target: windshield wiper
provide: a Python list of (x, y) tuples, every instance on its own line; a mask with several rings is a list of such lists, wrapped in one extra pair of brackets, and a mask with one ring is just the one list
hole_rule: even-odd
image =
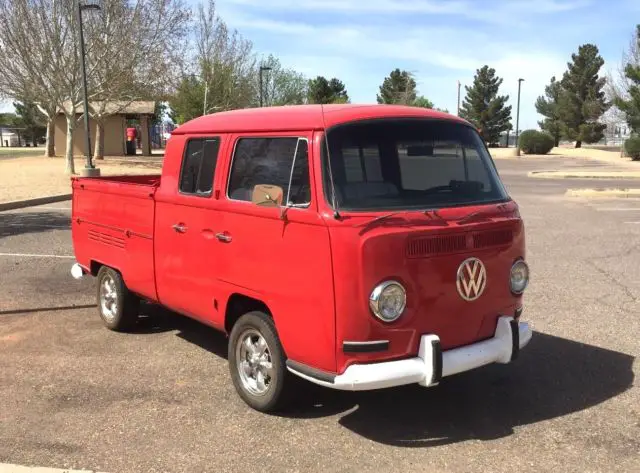
[(403, 210), (389, 213), (375, 218), (362, 225), (367, 226), (375, 223), (389, 218), (403, 213), (418, 213), (423, 214), (433, 220), (433, 215), (437, 216), (437, 219), (443, 222), (447, 222), (448, 220), (439, 215), (437, 209), (427, 209), (423, 210)]
[(496, 210), (501, 212), (509, 204), (505, 203), (502, 203), (497, 205), (495, 209), (485, 209), (487, 208), (480, 209), (459, 219), (454, 220), (459, 224), (462, 224), (473, 218), (483, 214), (490, 214), (496, 211)]
[(463, 224), (473, 218), (486, 213), (490, 214), (496, 211), (501, 211), (508, 206), (508, 203), (500, 203), (494, 208), (489, 209), (483, 208), (462, 217), (456, 218), (445, 218), (439, 214), (439, 209), (409, 210), (403, 210), (389, 213), (375, 218), (361, 225), (362, 226), (368, 226), (400, 214), (407, 213), (419, 213), (423, 214), (431, 220), (429, 221), (439, 221), (446, 225), (451, 222), (454, 222), (458, 224)]

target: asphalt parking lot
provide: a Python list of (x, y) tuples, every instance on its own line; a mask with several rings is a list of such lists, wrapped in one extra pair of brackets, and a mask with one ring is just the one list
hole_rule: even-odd
[(520, 205), (527, 232), (527, 255), (532, 273), (523, 318), (533, 323), (533, 340), (513, 365), (492, 366), (449, 378), (435, 388), (408, 387), (375, 392), (343, 393), (303, 384), (292, 411), (273, 417), (252, 411), (235, 395), (227, 369), (225, 337), (195, 322), (153, 307), (146, 307), (139, 329), (133, 334), (116, 334), (103, 328), (95, 309), (95, 289), (91, 278), (77, 281), (68, 275), (73, 255), (69, 227), (69, 202), (0, 214), (0, 463), (119, 472), (327, 471), (334, 472), (388, 471), (479, 472), (640, 472), (640, 393), (634, 379), (640, 368), (640, 200), (566, 198), (566, 188), (629, 186), (629, 182), (532, 179), (527, 171), (579, 165), (575, 160), (551, 157), (532, 160), (497, 160), (498, 168), (510, 192)]

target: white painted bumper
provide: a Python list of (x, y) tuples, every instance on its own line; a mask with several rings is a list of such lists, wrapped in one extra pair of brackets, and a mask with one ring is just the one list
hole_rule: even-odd
[(396, 361), (351, 365), (341, 374), (331, 379), (319, 379), (309, 374), (303, 373), (288, 365), (288, 369), (295, 374), (317, 384), (340, 390), (368, 390), (417, 383), (423, 386), (433, 386), (438, 384), (440, 378), (470, 370), (493, 363), (508, 363), (517, 356), (519, 349), (528, 344), (532, 337), (532, 331), (527, 323), (514, 321), (513, 317), (502, 316), (498, 320), (496, 330), (493, 338), (469, 345), (445, 351), (440, 351), (440, 341), (437, 335), (422, 335), (419, 348), (418, 357)]

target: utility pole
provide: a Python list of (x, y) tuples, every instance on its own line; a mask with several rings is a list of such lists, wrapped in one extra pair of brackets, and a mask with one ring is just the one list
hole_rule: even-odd
[(204, 100), (203, 111), (203, 115), (206, 115), (207, 113), (207, 102), (208, 86), (208, 82), (205, 78), (205, 85)]
[(260, 66), (259, 71), (259, 86), (260, 90), (259, 91), (260, 103), (260, 107), (264, 106), (263, 105), (263, 71), (268, 71), (272, 69), (271, 67), (265, 66)]
[(215, 77), (215, 61), (211, 68), (212, 70), (210, 76), (208, 73), (208, 67), (203, 77), (204, 82), (205, 86), (204, 98), (203, 111), (203, 115), (206, 115), (208, 110), (207, 107), (207, 102), (209, 83), (208, 85), (209, 79), (209, 77)]
[(518, 148), (517, 154), (519, 155), (518, 141), (519, 135), (519, 115), (520, 101), (521, 83), (525, 80), (519, 77), (518, 82), (518, 90), (517, 109), (516, 126), (515, 145), (517, 150)]
[(459, 80), (457, 82), (458, 89), (457, 90), (457, 114), (459, 117), (460, 111), (460, 96), (461, 84)]
[(77, 16), (79, 35), (80, 48), (81, 70), (83, 90), (83, 94), (84, 120), (86, 140), (85, 145), (86, 160), (85, 167), (81, 174), (84, 176), (96, 176), (100, 175), (100, 170), (93, 165), (91, 157), (90, 131), (89, 124), (89, 113), (86, 72), (85, 55), (85, 49), (82, 24), (82, 10), (100, 10), (100, 6), (96, 3), (85, 2), (81, 3), (81, 0), (77, 0)]

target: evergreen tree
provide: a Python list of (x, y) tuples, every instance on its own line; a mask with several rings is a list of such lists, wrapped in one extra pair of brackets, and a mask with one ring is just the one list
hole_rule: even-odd
[(46, 130), (46, 121), (44, 116), (38, 109), (34, 103), (24, 102), (14, 102), (13, 105), (16, 111), (16, 115), (15, 126), (25, 129), (22, 133), (25, 137), (28, 137), (34, 146), (37, 146), (37, 141), (44, 137)]
[(308, 87), (308, 102), (315, 104), (348, 103), (349, 99), (345, 85), (341, 81), (336, 78), (329, 80), (322, 76), (319, 76), (314, 79), (309, 80)]
[(580, 148), (583, 142), (588, 143), (595, 143), (602, 139), (606, 125), (597, 121), (610, 106), (605, 99), (604, 87), (607, 79), (598, 75), (600, 69), (605, 62), (599, 54), (597, 46), (590, 44), (580, 46), (577, 54), (572, 54), (572, 62), (568, 63), (568, 69), (564, 74), (561, 84), (563, 90), (558, 105), (559, 116), (563, 124), (563, 133), (570, 139), (576, 141), (575, 147)]
[(625, 65), (624, 70), (625, 84), (624, 97), (618, 95), (614, 99), (614, 104), (625, 114), (626, 120), (629, 126), (634, 133), (640, 134), (640, 25), (637, 25), (636, 30), (635, 44), (634, 44)]
[(204, 99), (204, 91), (205, 93), (204, 83), (198, 79), (195, 75), (188, 75), (183, 77), (174, 94), (169, 101), (169, 107), (171, 111), (168, 115), (175, 124), (182, 124), (192, 119), (203, 115)]
[(559, 103), (562, 92), (562, 87), (560, 82), (554, 77), (551, 78), (550, 84), (545, 87), (545, 96), (539, 96), (536, 101), (535, 106), (537, 112), (546, 118), (542, 121), (538, 122), (540, 128), (553, 136), (554, 140), (554, 146), (557, 147), (562, 136), (562, 125), (558, 108)]
[(479, 130), (482, 137), (490, 146), (499, 142), (500, 135), (511, 128), (511, 106), (505, 106), (509, 96), (498, 96), (498, 90), (504, 79), (495, 76), (495, 70), (486, 65), (476, 71), (472, 87), (465, 86), (466, 96), (460, 109), (460, 116), (472, 123)]
[(418, 96), (420, 97), (417, 97), (412, 105), (417, 107), (421, 107), (429, 109), (434, 109), (434, 104), (427, 98), (423, 96)]
[(411, 73), (397, 68), (391, 72), (389, 76), (385, 78), (382, 84), (379, 88), (379, 93), (377, 96), (377, 102), (380, 104), (398, 104), (411, 105), (415, 103), (417, 97), (416, 90), (416, 83)]

